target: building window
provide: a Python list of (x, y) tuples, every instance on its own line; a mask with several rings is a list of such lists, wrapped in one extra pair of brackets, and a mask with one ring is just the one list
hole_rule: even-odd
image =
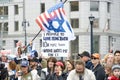
[(74, 28), (79, 28), (79, 19), (75, 18), (73, 19), (71, 19), (71, 26)]
[(4, 46), (6, 46), (6, 41), (4, 39), (2, 42), (3, 47)]
[(17, 44), (18, 40), (14, 40), (14, 47), (17, 47), (16, 42)]
[(73, 11), (79, 11), (79, 2), (77, 1), (71, 1), (70, 4), (70, 10)]
[(14, 5), (14, 12), (16, 16), (19, 12), (18, 5)]
[(18, 21), (15, 21), (15, 24), (14, 31), (19, 31), (19, 25)]
[(98, 52), (99, 54), (99, 36), (95, 35), (93, 38), (93, 45), (94, 53)]
[(76, 39), (72, 41), (71, 42), (71, 53), (78, 53), (79, 51), (79, 43), (78, 45), (79, 41), (79, 37), (77, 36), (76, 35)]
[(90, 4), (90, 11), (99, 11), (99, 2), (97, 1), (91, 1)]
[(45, 4), (43, 3), (39, 4), (42, 6), (40, 6), (41, 8), (41, 12), (42, 14), (45, 10)]
[(4, 33), (7, 33), (8, 31), (8, 22), (5, 22), (4, 24), (4, 28), (3, 29)]
[(110, 2), (108, 2), (107, 5), (107, 11), (109, 14), (110, 10)]
[(0, 7), (0, 15), (8, 15), (8, 6), (3, 6), (5, 7)]
[(93, 28), (99, 28), (99, 19), (97, 18), (96, 17), (93, 24)]

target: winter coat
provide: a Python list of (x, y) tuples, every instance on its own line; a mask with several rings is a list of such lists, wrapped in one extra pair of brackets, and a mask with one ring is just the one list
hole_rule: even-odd
[(96, 79), (97, 80), (104, 80), (105, 78), (105, 73), (104, 69), (102, 65), (98, 64), (94, 69), (91, 70), (94, 72)]
[[(82, 75), (83, 80), (96, 80), (95, 77), (94, 73), (90, 70), (86, 68), (85, 69), (83, 76)], [(75, 69), (73, 70), (69, 73), (69, 74), (67, 78), (67, 80), (79, 80), (79, 74), (77, 74)]]
[(63, 73), (59, 76), (58, 76), (54, 73), (50, 76), (49, 77), (47, 80), (66, 80), (66, 77), (64, 73)]
[(109, 78), (108, 76), (108, 80), (120, 80), (120, 78), (118, 78), (114, 76), (110, 76)]

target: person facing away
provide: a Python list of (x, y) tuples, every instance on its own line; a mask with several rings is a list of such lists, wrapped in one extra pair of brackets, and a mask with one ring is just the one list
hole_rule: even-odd
[(77, 61), (76, 61), (75, 65), (75, 69), (70, 72), (67, 78), (67, 80), (96, 80), (94, 73), (90, 70), (86, 68), (85, 69), (85, 65), (84, 61), (80, 60), (79, 60)]
[(93, 53), (91, 57), (93, 65), (94, 65), (92, 69), (93, 73), (94, 72), (96, 79), (97, 80), (104, 80), (105, 78), (105, 71), (103, 67), (100, 63), (100, 54), (98, 53)]

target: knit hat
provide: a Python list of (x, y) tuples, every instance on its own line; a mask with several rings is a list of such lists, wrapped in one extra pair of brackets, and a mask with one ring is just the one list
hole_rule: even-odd
[(112, 66), (112, 71), (114, 71), (116, 69), (120, 69), (120, 65), (116, 64)]

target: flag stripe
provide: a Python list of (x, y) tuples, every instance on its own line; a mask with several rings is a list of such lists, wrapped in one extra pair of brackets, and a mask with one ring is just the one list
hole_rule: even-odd
[(36, 22), (43, 31), (44, 29), (38, 18), (37, 17)]

